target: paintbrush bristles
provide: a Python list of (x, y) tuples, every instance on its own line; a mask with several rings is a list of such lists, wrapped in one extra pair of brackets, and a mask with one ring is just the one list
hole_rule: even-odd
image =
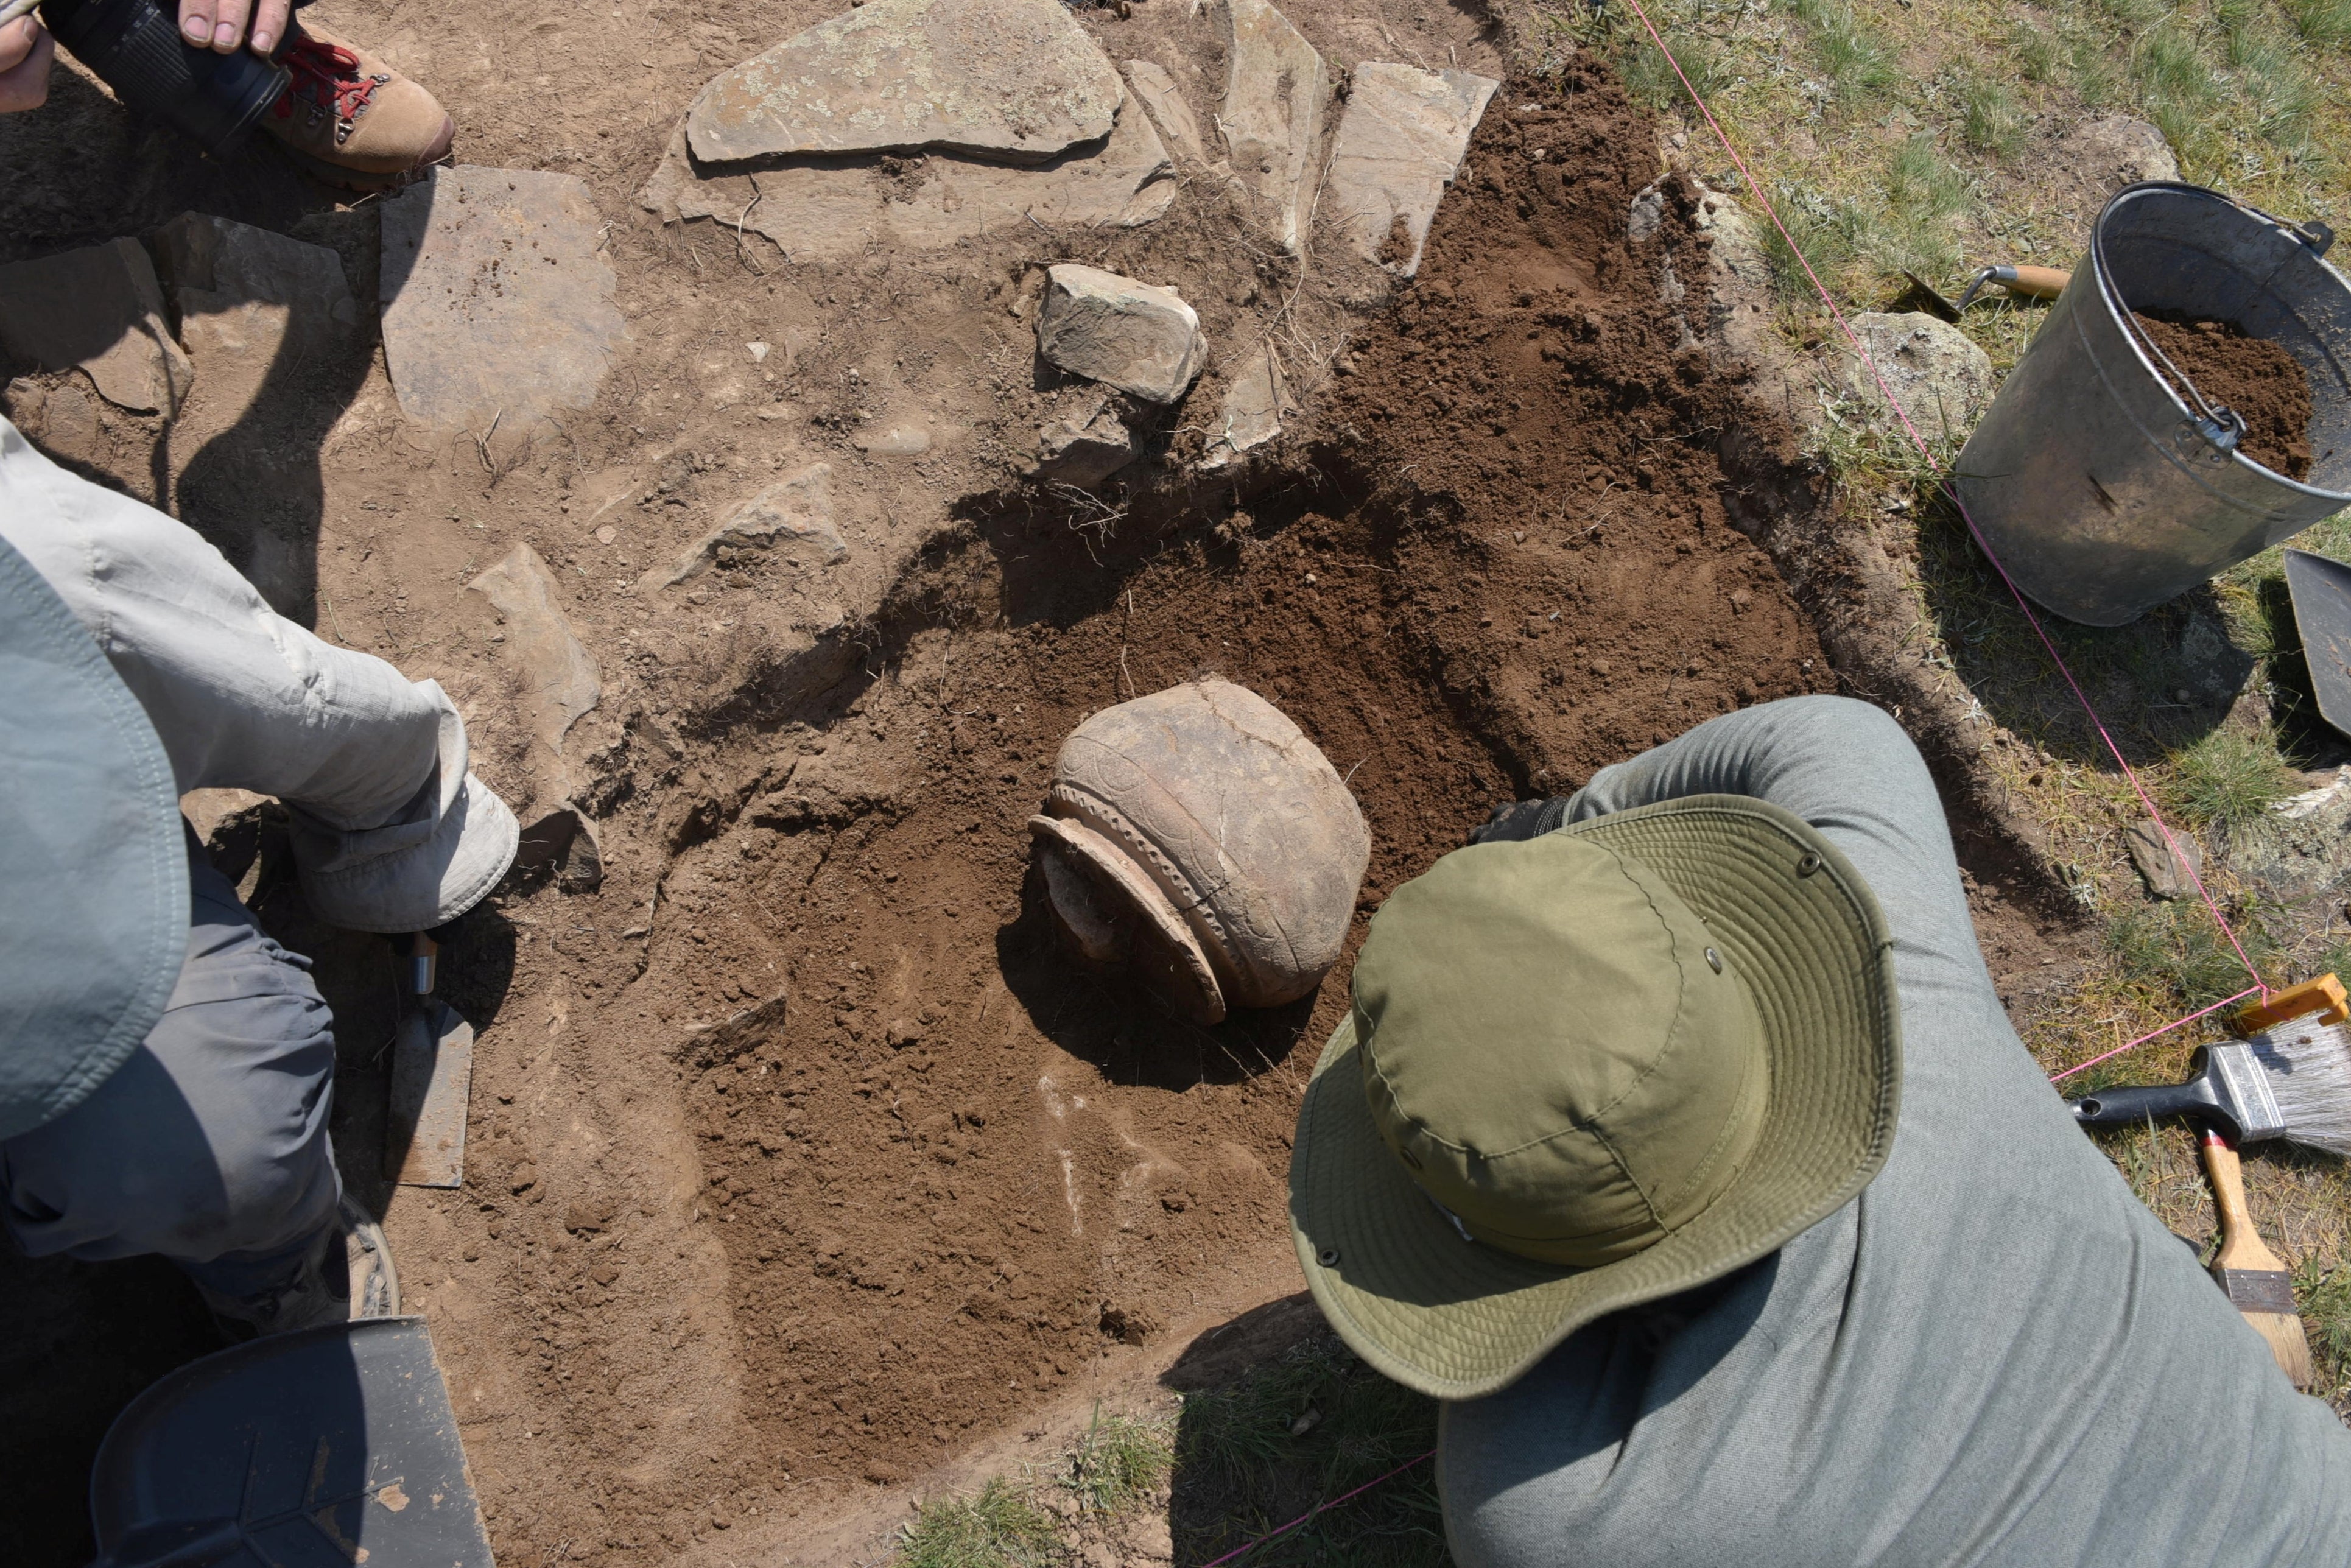
[(2351, 1033), (2342, 1025), (2321, 1025), (2309, 1017), (2286, 1021), (2271, 1030), (2247, 1037), (2254, 1058), (2265, 1071), (2268, 1084), (2285, 1124), (2284, 1139), (2351, 1159)]
[(2315, 1371), (2304, 1325), (2299, 1315), (2247, 1312), (2241, 1313), (2246, 1322), (2269, 1343), (2274, 1360), (2298, 1389), (2309, 1390), (2315, 1383)]

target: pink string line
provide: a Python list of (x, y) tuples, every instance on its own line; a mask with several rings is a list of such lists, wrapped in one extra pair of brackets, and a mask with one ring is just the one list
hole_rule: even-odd
[(1321, 1503), (1301, 1516), (1205, 1564), (1203, 1568), (1217, 1568), (1311, 1521), (1323, 1511), (1340, 1505), (1380, 1485), (1433, 1457), (1437, 1450), (1432, 1449), (1342, 1495)]
[(2053, 1083), (2126, 1052), (2159, 1036), (2256, 994), (2260, 988), (2250, 988), (2105, 1052), (2049, 1076), (2049, 1082)]
[(1944, 488), (1984, 557), (1991, 563), (2162, 836), (2177, 864), (2187, 875), (2262, 996), (2268, 997), (2269, 988), (2214, 899), (2058, 650), (2044, 627), (1959, 498), (1947, 471), (1912, 422), (1871, 355), (1810, 265), (1759, 181), (1684, 70), (1639, 0), (1627, 0), (1650, 37), (1666, 58), (1689, 97), (1739, 170), (1747, 185), (1863, 362), (1923, 458), (1943, 481)]

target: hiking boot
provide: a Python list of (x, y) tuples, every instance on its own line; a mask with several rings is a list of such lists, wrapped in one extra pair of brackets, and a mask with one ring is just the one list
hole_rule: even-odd
[(246, 1297), (228, 1297), (199, 1286), (199, 1291), (224, 1333), (235, 1342), (358, 1319), (397, 1315), (402, 1302), (396, 1271), (381, 1227), (346, 1197), (340, 1200), (336, 1220), (315, 1244), (289, 1284)]
[(316, 26), (296, 26), (277, 58), (293, 73), (289, 85), (262, 122), (304, 168), (322, 180), (352, 190), (378, 190), (398, 185), (418, 170), (447, 155), (454, 141), (454, 122), (433, 96), (371, 52)]

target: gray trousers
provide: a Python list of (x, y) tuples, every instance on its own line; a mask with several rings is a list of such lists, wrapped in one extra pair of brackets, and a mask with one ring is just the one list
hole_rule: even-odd
[(1980, 954), (1933, 780), (1898, 725), (1874, 707), (1813, 696), (1746, 709), (1595, 776), (1566, 813), (1575, 821), (1692, 794), (1739, 793), (1786, 806), (1838, 844), (1876, 893), (1894, 936), (1904, 1068), (1896, 1139), (1886, 1166), (1859, 1197), (1767, 1259), (1690, 1296), (1614, 1315), (1575, 1333), (1509, 1390), (1443, 1409), (1438, 1467), (1451, 1550), (1463, 1568), (1829, 1568), (1833, 1565), (2342, 1564), (2351, 1561), (2351, 1439), (2326, 1405), (2294, 1391), (2262, 1341), (2072, 1119), (2011, 1026)]
[[(466, 773), (464, 726), (436, 683), (412, 681), (380, 658), (332, 645), (283, 618), (198, 534), (161, 512), (59, 470), (0, 420), (0, 534), (33, 563), (90, 632), (155, 726), (182, 790), (236, 787), (280, 798), (296, 816), (296, 850), (316, 912), (340, 925), (377, 931), (427, 928), (486, 890), (512, 854), (513, 818)], [(165, 1014), (139, 1053), (71, 1113), (0, 1145), (0, 1213), (27, 1252), (99, 1260), (159, 1251), (214, 1289), (242, 1296), (277, 1283), (332, 1215), (340, 1189), (326, 1135), (334, 1057), (331, 1019), (300, 957), (269, 939), (192, 843), (192, 906), (187, 958)]]
[(266, 936), (191, 838), (192, 912), (186, 960), (162, 1017), (139, 1051), (78, 1107), (30, 1133), (0, 1143), (0, 1194), (9, 1228), (28, 1253), (106, 1260), (152, 1252), (168, 1256), (209, 1290), (246, 1297), (282, 1283), (298, 1267), (307, 1246), (333, 1218), (340, 1187), (327, 1133), (335, 1052), (331, 1016), (308, 975), (309, 962)]

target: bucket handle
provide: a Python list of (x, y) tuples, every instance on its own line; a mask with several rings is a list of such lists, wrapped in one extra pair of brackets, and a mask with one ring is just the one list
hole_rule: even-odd
[(2231, 196), (2227, 198), (2246, 212), (2272, 225), (2290, 235), (2310, 251), (2314, 257), (2323, 257), (2331, 246), (2335, 235), (2332, 226), (2322, 220), (2314, 219), (2298, 224), (2282, 218), (2239, 198)]

